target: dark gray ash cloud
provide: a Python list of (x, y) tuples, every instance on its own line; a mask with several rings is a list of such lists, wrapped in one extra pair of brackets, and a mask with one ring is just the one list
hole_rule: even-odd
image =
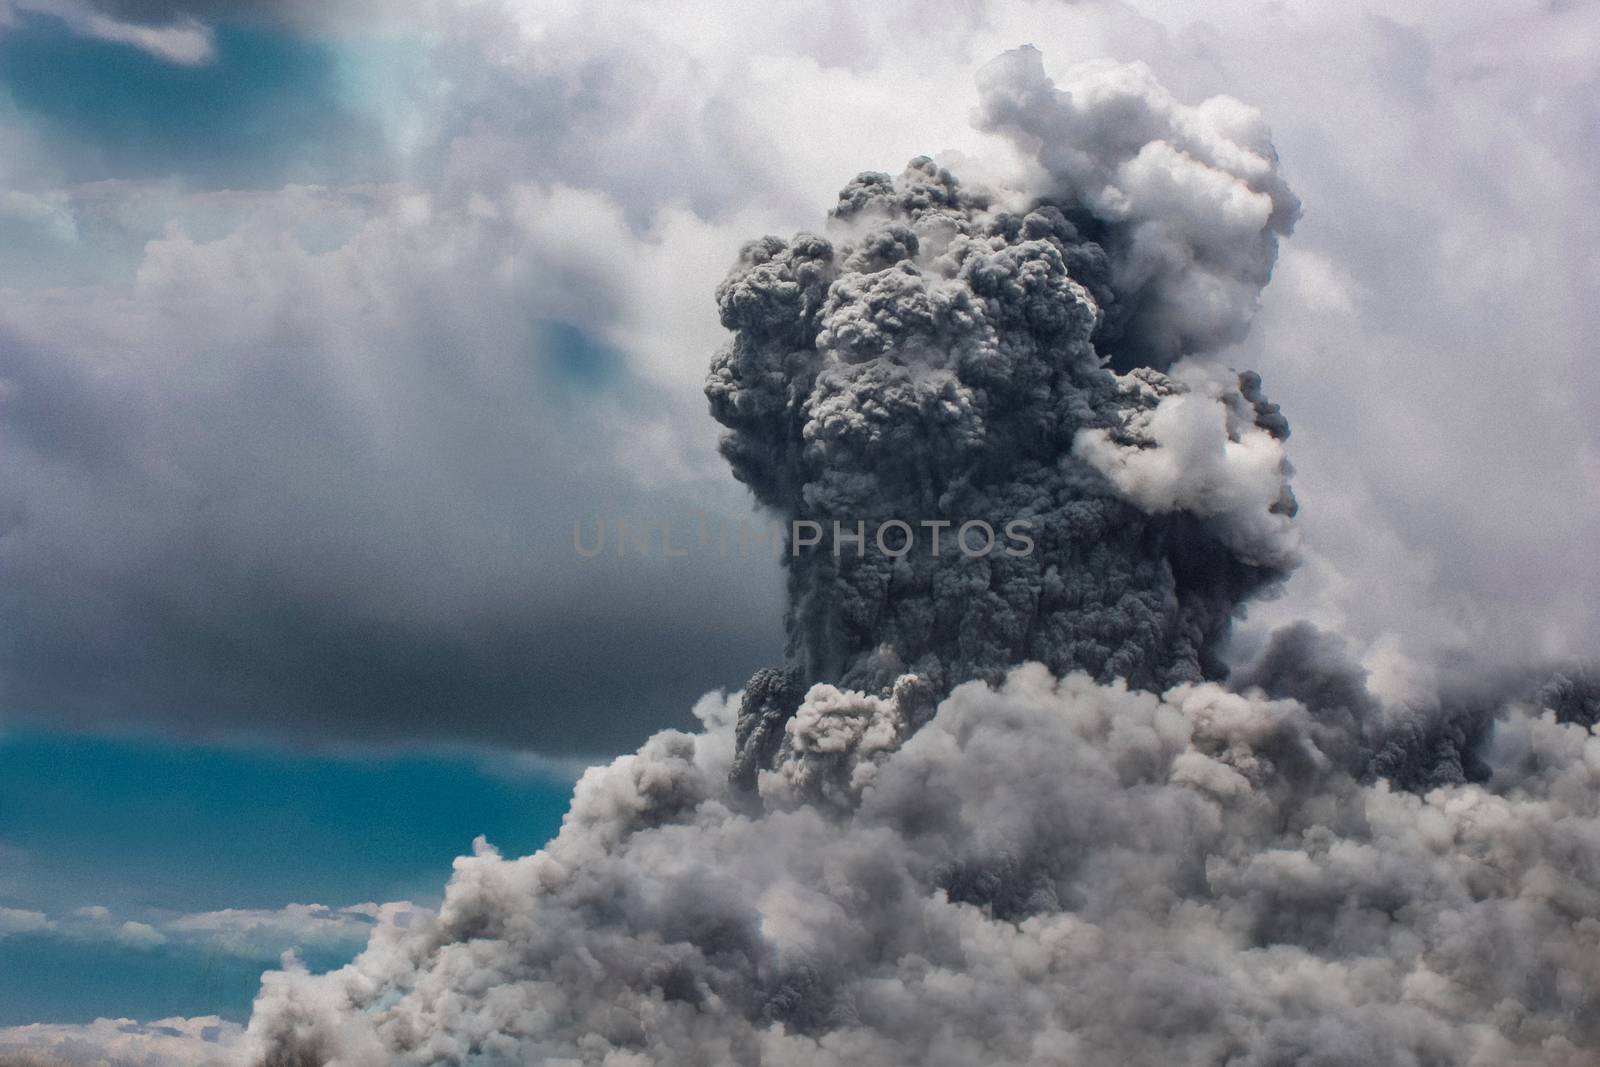
[[(930, 540), (943, 522), (943, 554), (816, 549), (788, 552), (790, 700), (812, 681), (881, 692), (903, 673), (915, 673), (936, 694), (973, 677), (997, 683), (1009, 666), (1026, 660), (1155, 689), (1225, 674), (1218, 650), (1243, 602), (1284, 578), (1295, 558), (1283, 415), (1262, 394), (1259, 376), (1166, 374), (1177, 362), (1242, 336), (1298, 203), (1281, 178), (1259, 117), (1235, 102), (1182, 107), (1137, 67), (1093, 71), (1075, 96), (1052, 86), (1033, 48), (1005, 54), (980, 73), (979, 125), (1013, 133), (1036, 163), (1025, 199), (969, 190), (928, 158), (914, 160), (900, 177), (864, 173), (842, 191), (825, 236), (751, 242), (716, 297), (733, 339), (715, 360), (706, 388), (716, 418), (731, 429), (722, 451), (760, 502), (789, 519), (847, 531), (900, 521)], [(1034, 551), (969, 558), (954, 542), (965, 522), (1002, 530), (1017, 520), (1030, 525)], [(756, 695), (749, 714), (780, 718), (791, 709)]]

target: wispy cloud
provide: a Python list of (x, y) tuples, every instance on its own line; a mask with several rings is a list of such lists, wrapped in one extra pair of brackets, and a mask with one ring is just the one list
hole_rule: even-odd
[(38, 910), (0, 908), (0, 937), (29, 935), (65, 938), (80, 942), (101, 942), (133, 949), (173, 948), (225, 953), (247, 959), (271, 962), (288, 952), (340, 949), (353, 952), (366, 944), (375, 930), (383, 928), (405, 929), (432, 916), (432, 912), (408, 901), (330, 907), (318, 904), (292, 904), (276, 909), (228, 909), (192, 913), (146, 912), (128, 916), (99, 905), (86, 906), (55, 917)]
[(15, 11), (30, 11), (57, 17), (76, 33), (101, 40), (131, 46), (170, 63), (192, 66), (211, 62), (215, 57), (214, 40), (211, 29), (190, 17), (165, 25), (152, 25), (122, 20), (97, 10), (82, 0), (0, 0), (0, 29), (15, 19)]

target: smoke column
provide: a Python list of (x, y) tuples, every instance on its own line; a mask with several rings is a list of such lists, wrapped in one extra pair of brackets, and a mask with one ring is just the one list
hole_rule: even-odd
[[(981, 73), (979, 126), (1009, 136), (1032, 162), (1028, 198), (971, 192), (925, 157), (897, 176), (864, 173), (842, 191), (824, 236), (752, 241), (716, 295), (732, 340), (714, 361), (706, 389), (714, 416), (730, 429), (722, 451), (761, 504), (828, 533), (823, 547), (787, 551), (791, 667), (756, 678), (742, 719), (741, 781), (768, 757), (808, 685), (821, 681), (878, 694), (912, 672), (933, 697), (970, 678), (994, 682), (1025, 660), (1155, 690), (1223, 675), (1217, 648), (1244, 599), (1281, 579), (1294, 560), (1292, 495), (1281, 444), (1288, 426), (1253, 376), (1169, 376), (1173, 364), (1241, 337), (1299, 204), (1282, 180), (1264, 123), (1250, 108), (1219, 98), (1194, 109), (1174, 102), (1141, 67), (1093, 66), (1068, 90), (1051, 84), (1033, 48), (1005, 54)], [(968, 522), (999, 531), (1020, 520), (1031, 532), (1032, 552), (968, 554), (957, 540)], [(832, 541), (837, 532), (873, 533), (890, 523), (919, 543), (898, 556)]]
[(1218, 647), (1247, 599), (1283, 579), (1296, 558), (1284, 419), (1255, 376), (1214, 365), (1211, 356), (1242, 335), (1297, 210), (1258, 112), (1228, 98), (1181, 105), (1138, 66), (1089, 65), (1054, 85), (1031, 48), (984, 68), (976, 123), (1010, 139), (1027, 165), (1014, 190), (972, 190), (924, 158), (896, 178), (867, 173), (846, 186), (823, 234), (751, 242), (716, 296), (731, 337), (706, 386), (734, 470), (765, 508), (818, 525), (1030, 520), (1031, 555), (788, 553), (790, 663), (756, 675), (742, 696), (702, 699), (698, 734), (669, 731), (581, 780), (559, 837), (533, 856), (506, 860), (485, 844), (458, 862), (439, 916), (404, 930), (382, 927), (354, 964), (321, 977), (294, 966), (267, 976), (248, 1033), (251, 1062), (269, 1067), (459, 1064), (811, 1065), (1507, 1065), (1600, 1064), (1600, 686), (1583, 672), (1500, 693), (1464, 686), (1426, 707), (1389, 707), (1371, 695), (1335, 636), (1292, 626), (1225, 686)]

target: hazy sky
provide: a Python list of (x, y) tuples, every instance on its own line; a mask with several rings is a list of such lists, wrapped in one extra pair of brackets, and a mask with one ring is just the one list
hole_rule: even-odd
[[(1229, 93), (1263, 109), (1304, 213), (1240, 353), (1287, 415), (1308, 560), (1280, 600), (1256, 609), (1238, 640), (1247, 651), (1271, 625), (1306, 617), (1348, 635), (1385, 693), (1404, 696), (1441, 671), (1591, 655), (1600, 632), (1600, 409), (1597, 178), (1599, 10), (1588, 4), (954, 2), (682, 4), (413, 0), (385, 3), (0, 0), (0, 762), (48, 778), (101, 758), (148, 782), (191, 760), (193, 789), (119, 834), (121, 884), (51, 853), (100, 854), (107, 814), (126, 805), (85, 772), (81, 818), (43, 825), (21, 799), (0, 801), (0, 934), (79, 953), (103, 920), (73, 909), (116, 904), (111, 930), (219, 908), (230, 891), (250, 909), (411, 889), (361, 871), (333, 877), (322, 861), (368, 835), (324, 812), (331, 839), (301, 855), (262, 855), (274, 892), (246, 897), (251, 873), (221, 874), (203, 901), (160, 898), (154, 866), (205, 861), (150, 827), (234, 817), (233, 760), (247, 760), (264, 794), (296, 775), (330, 774), (330, 797), (422, 788), (440, 773), (467, 782), (413, 838), (421, 872), (527, 805), (530, 825), (549, 831), (565, 790), (485, 800), (487, 767), (612, 754), (687, 716), (690, 701), (781, 657), (781, 578), (771, 560), (698, 550), (681, 559), (577, 558), (573, 522), (751, 518), (749, 500), (718, 458), (700, 383), (722, 333), (710, 294), (745, 238), (810, 225), (859, 169), (897, 170), (919, 152), (980, 179), (1006, 147), (970, 127), (974, 70), (1005, 49), (1032, 42), (1053, 71), (1096, 56), (1143, 61), (1182, 99)], [(143, 1008), (63, 1000), (62, 1021)], [(20, 955), (0, 946), (0, 1002), (18, 973)], [(424, 746), (416, 761), (360, 762), (395, 745)], [(155, 951), (135, 929), (117, 951)], [(373, 871), (398, 855), (370, 842)]]

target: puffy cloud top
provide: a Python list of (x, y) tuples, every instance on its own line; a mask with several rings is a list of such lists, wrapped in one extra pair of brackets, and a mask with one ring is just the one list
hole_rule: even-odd
[(1122, 365), (1167, 366), (1186, 354), (1211, 351), (1243, 338), (1276, 258), (1278, 238), (1290, 232), (1301, 206), (1282, 176), (1267, 125), (1259, 111), (1228, 96), (1215, 96), (1193, 107), (1177, 102), (1142, 63), (1092, 62), (1073, 68), (1059, 86), (1045, 73), (1041, 53), (1029, 45), (1002, 55), (979, 72), (980, 105), (974, 122), (982, 129), (1006, 135), (1033, 161), (1037, 189), (1087, 212), (1098, 224), (1094, 232), (1110, 253), (1120, 303), (1103, 346)]
[(1297, 701), (1231, 693), (1211, 683), (1178, 686), (1161, 697), (1074, 674), (1058, 681), (1037, 665), (1015, 671), (1000, 688), (962, 685), (913, 733), (904, 689), (885, 698), (816, 685), (789, 724), (772, 767), (759, 773), (754, 811), (729, 792), (736, 702), (706, 698), (700, 735), (669, 733), (582, 779), (561, 835), (535, 856), (506, 860), (486, 846), (458, 862), (440, 916), (410, 931), (382, 930), (354, 965), (321, 977), (294, 970), (268, 976), (247, 1040), (257, 1063), (356, 1066), (544, 1062), (602, 1065), (1046, 1065), (1364, 1063), (1587, 1064), (1600, 1043), (1594, 960), (1600, 908), (1590, 877), (1600, 859), (1600, 738), (1532, 703), (1505, 708), (1504, 738), (1521, 752), (1488, 787), (1458, 782), (1418, 796), (1352, 774), (1348, 729)]

